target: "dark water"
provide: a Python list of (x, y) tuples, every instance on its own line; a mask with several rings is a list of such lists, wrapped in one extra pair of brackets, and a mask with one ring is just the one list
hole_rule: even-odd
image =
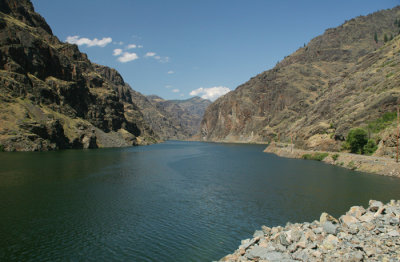
[(262, 225), (283, 225), (288, 221), (294, 222), (311, 221), (318, 218), (322, 210), (337, 216), (353, 205), (366, 205), (371, 198), (383, 201), (400, 198), (400, 179), (363, 174), (313, 161), (286, 159), (263, 153), (264, 145), (240, 145), (187, 142), (168, 142), (163, 144), (143, 147), (81, 151), (67, 151), (43, 153), (0, 153), (0, 261), (209, 261), (218, 259), (237, 248), (241, 240), (249, 237)]

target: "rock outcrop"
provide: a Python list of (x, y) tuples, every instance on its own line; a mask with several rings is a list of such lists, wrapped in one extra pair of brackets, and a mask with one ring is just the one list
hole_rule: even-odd
[(337, 219), (326, 213), (321, 214), (320, 220), (311, 223), (293, 224), (288, 223), (284, 228), (280, 226), (271, 228), (265, 226), (255, 232), (252, 239), (243, 240), (238, 249), (232, 254), (225, 257), (219, 261), (325, 261), (398, 261), (400, 256), (400, 201), (393, 200), (385, 205), (379, 201), (370, 200), (367, 210), (360, 206), (354, 206), (344, 215)]
[(157, 136), (145, 121), (140, 110), (133, 102), (131, 89), (123, 80), (117, 71), (109, 68), (91, 63), (85, 54), (81, 53), (76, 45), (61, 42), (52, 32), (49, 26), (43, 18), (35, 12), (32, 3), (28, 0), (5, 0), (0, 2), (0, 144), (2, 149), (8, 151), (25, 151), (48, 150), (67, 148), (88, 148), (135, 145), (152, 143), (158, 140)]
[[(400, 47), (399, 30), (400, 6), (392, 9), (380, 11), (367, 16), (361, 16), (351, 20), (336, 28), (326, 30), (324, 34), (313, 39), (306, 45), (284, 59), (273, 68), (254, 77), (233, 91), (218, 99), (206, 110), (201, 126), (202, 139), (210, 141), (261, 142), (275, 141), (288, 142), (293, 137), (298, 148), (334, 151), (339, 149), (344, 138), (352, 127), (364, 126), (380, 117), (386, 112), (394, 112), (400, 96), (400, 73), (398, 69)], [(383, 131), (374, 137), (378, 140), (387, 140)], [(378, 43), (373, 39), (376, 32)], [(393, 147), (387, 155), (393, 154)], [(388, 41), (384, 42), (385, 35)]]

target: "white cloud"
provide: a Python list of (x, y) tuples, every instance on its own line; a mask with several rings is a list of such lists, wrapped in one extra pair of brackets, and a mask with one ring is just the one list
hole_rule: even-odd
[(147, 52), (145, 55), (145, 57), (153, 57), (157, 54), (154, 52)]
[(205, 88), (201, 87), (190, 92), (190, 95), (193, 96), (201, 96), (201, 98), (206, 99), (212, 100), (213, 101), (219, 97), (223, 95), (224, 95), (230, 91), (232, 91), (228, 88), (223, 86), (215, 86), (217, 87)]
[(143, 45), (139, 45), (136, 47), (140, 48), (143, 48)]
[(176, 73), (172, 70), (171, 70), (166, 73), (168, 74), (172, 74)]
[(113, 51), (113, 55), (116, 56), (117, 56), (121, 55), (123, 50), (121, 49), (114, 49)]
[(125, 48), (129, 50), (129, 49), (133, 49), (137, 47), (137, 45), (135, 44), (130, 44)]
[(123, 63), (124, 63), (135, 60), (139, 58), (136, 53), (134, 53), (124, 52), (118, 59), (118, 61), (122, 62)]
[(96, 38), (92, 39), (76, 36), (68, 36), (66, 40), (69, 43), (73, 44), (77, 44), (78, 46), (82, 45), (86, 45), (89, 47), (97, 46), (102, 47), (104, 47), (113, 41), (111, 37), (105, 37), (101, 39), (100, 40)]
[(169, 57), (162, 57), (158, 55), (154, 52), (147, 52), (145, 55), (145, 57), (150, 57), (154, 58), (154, 59), (159, 61), (161, 63), (165, 63), (169, 62)]
[(169, 61), (170, 58), (169, 57), (164, 57), (160, 59), (159, 62), (164, 63), (170, 62)]
[(179, 89), (173, 89), (172, 92), (177, 93), (181, 92), (180, 91)]
[(165, 88), (169, 88), (168, 89), (173, 87), (170, 85), (166, 85)]

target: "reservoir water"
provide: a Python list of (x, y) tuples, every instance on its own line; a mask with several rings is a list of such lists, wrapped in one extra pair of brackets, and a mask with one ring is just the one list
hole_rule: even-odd
[(367, 205), (369, 199), (376, 199), (387, 202), (391, 199), (400, 199), (400, 179), (360, 173), (314, 161), (281, 158), (262, 152), (265, 145), (223, 144), (172, 141), (151, 146), (113, 149), (85, 150), (70, 150), (55, 152), (27, 153), (0, 153), (0, 261), (210, 261), (219, 259), (237, 248), (241, 239), (248, 238), (263, 225), (271, 226), (284, 225), (288, 222), (303, 222), (318, 219), (323, 210), (337, 217), (354, 205)]

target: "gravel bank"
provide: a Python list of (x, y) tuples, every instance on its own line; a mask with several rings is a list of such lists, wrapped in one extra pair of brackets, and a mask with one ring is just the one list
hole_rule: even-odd
[(321, 214), (320, 220), (311, 223), (293, 224), (288, 223), (284, 228), (280, 226), (271, 228), (265, 226), (255, 232), (252, 239), (243, 240), (235, 252), (221, 259), (220, 261), (309, 261), (400, 261), (400, 231), (399, 227), (400, 215), (400, 201), (391, 200), (386, 206), (381, 201), (370, 200), (367, 210), (360, 206), (354, 206), (344, 215), (337, 219), (326, 213)]
[(302, 158), (304, 154), (326, 153), (329, 155), (321, 161), (330, 164), (335, 165), (354, 170), (381, 175), (387, 176), (400, 177), (400, 163), (396, 163), (394, 159), (383, 157), (379, 157), (360, 155), (347, 153), (337, 152), (313, 151), (304, 150), (292, 148), (289, 144), (282, 144), (272, 143), (263, 151), (267, 153), (272, 153), (282, 157), (293, 158)]

